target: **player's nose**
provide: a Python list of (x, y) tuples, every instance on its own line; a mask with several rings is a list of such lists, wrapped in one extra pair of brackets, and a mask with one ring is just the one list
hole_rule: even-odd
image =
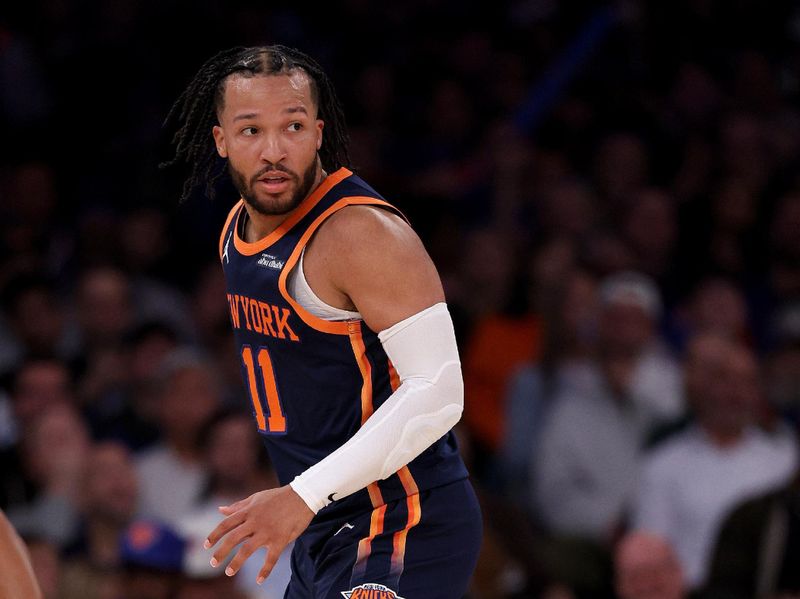
[(285, 146), (280, 136), (274, 135), (266, 135), (261, 148), (260, 157), (262, 161), (269, 163), (276, 164), (282, 161), (287, 155)]

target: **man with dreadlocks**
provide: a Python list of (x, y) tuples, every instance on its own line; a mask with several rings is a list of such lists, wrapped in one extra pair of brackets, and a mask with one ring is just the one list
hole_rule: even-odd
[(462, 598), (476, 560), (481, 534), (480, 513), (451, 429), (463, 411), (463, 386), (453, 327), (436, 270), (422, 244), (400, 213), (348, 168), (347, 138), (342, 111), (331, 84), (317, 63), (299, 51), (279, 46), (226, 50), (205, 63), (170, 113), (178, 122), (175, 160), (185, 160), (193, 168), (183, 190), (184, 197), (203, 182), (210, 196), (225, 164), (242, 198), (232, 209), (220, 237), (219, 253), (227, 282), (231, 319), (256, 422), (283, 486), (259, 492), (220, 510), (226, 517), (208, 537), (206, 547), (218, 545), (211, 561), (216, 567), (241, 543), (226, 572), (233, 576), (258, 546), (269, 550), (258, 580), (263, 581), (288, 543), (295, 540), (287, 599)]

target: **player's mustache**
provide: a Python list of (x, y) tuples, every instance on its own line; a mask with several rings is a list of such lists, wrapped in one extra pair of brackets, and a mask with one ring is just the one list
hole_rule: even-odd
[(268, 165), (259, 170), (256, 174), (251, 177), (251, 185), (255, 183), (259, 178), (268, 172), (275, 171), (279, 171), (284, 173), (288, 175), (292, 178), (296, 180), (298, 178), (295, 173), (284, 166), (279, 164), (271, 165), (273, 164), (268, 164)]

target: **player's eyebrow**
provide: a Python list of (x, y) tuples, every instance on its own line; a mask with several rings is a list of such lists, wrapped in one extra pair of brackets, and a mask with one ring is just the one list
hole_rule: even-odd
[[(286, 108), (283, 112), (287, 114), (303, 113), (307, 115), (308, 113), (307, 109), (303, 105), (298, 106)], [(233, 118), (234, 122), (242, 120), (247, 120), (255, 118), (258, 116), (258, 113), (253, 113), (251, 112), (238, 115)]]

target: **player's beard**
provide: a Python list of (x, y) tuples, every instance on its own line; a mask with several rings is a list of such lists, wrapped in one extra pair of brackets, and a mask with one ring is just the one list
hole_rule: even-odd
[[(310, 193), (315, 182), (317, 171), (317, 162), (315, 158), (303, 174), (302, 178), (282, 165), (269, 165), (263, 168), (250, 178), (249, 182), (244, 174), (234, 168), (229, 160), (228, 165), (229, 171), (233, 182), (244, 201), (257, 212), (263, 215), (268, 216), (287, 214), (296, 208)], [(286, 201), (279, 198), (271, 198), (265, 202), (260, 200), (254, 190), (259, 177), (270, 171), (279, 171), (288, 175), (295, 186), (294, 191)]]

